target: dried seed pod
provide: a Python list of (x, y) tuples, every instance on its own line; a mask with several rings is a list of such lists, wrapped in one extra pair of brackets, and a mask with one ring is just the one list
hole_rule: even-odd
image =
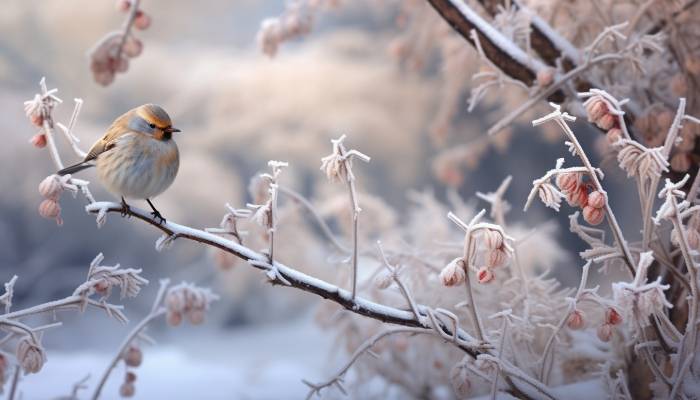
[(63, 190), (63, 186), (58, 176), (54, 174), (47, 177), (40, 183), (38, 188), (41, 195), (47, 199), (58, 200)]
[(592, 191), (588, 196), (588, 198), (587, 205), (598, 209), (605, 207), (606, 202), (605, 195), (605, 194), (599, 191)]
[(567, 192), (573, 191), (581, 184), (582, 174), (573, 172), (571, 173), (566, 173), (558, 174), (556, 178), (556, 183), (560, 190)]
[(135, 382), (137, 377), (135, 373), (131, 371), (127, 371), (125, 377), (125, 382), (126, 382), (130, 383)]
[(599, 97), (593, 100), (592, 100), (587, 104), (586, 109), (587, 114), (589, 122), (596, 122), (602, 117), (608, 113), (608, 108), (606, 102), (601, 98)]
[(576, 309), (570, 313), (567, 319), (567, 326), (569, 329), (576, 330), (583, 328), (584, 324), (584, 320), (582, 311)]
[(55, 200), (51, 199), (44, 199), (40, 204), (38, 210), (40, 215), (45, 218), (49, 219), (53, 219), (57, 218), (60, 214), (61, 210), (60, 206)]
[(616, 122), (617, 122), (617, 118), (615, 115), (607, 113), (602, 116), (597, 120), (595, 122), (598, 127), (604, 130), (608, 130), (614, 127)]
[(587, 206), (583, 208), (583, 216), (585, 221), (590, 224), (594, 226), (600, 224), (603, 220), (605, 216), (605, 211), (601, 208), (596, 208), (587, 205)]
[(131, 382), (124, 382), (120, 387), (119, 392), (120, 396), (125, 397), (133, 397), (135, 393), (135, 387), (133, 383)]
[(43, 148), (45, 147), (47, 143), (47, 139), (45, 134), (40, 132), (36, 134), (31, 138), (29, 142), (34, 146), (37, 148)]
[(588, 200), (588, 193), (587, 188), (583, 185), (579, 185), (575, 190), (567, 192), (566, 196), (567, 202), (570, 206), (574, 207), (578, 206), (579, 207), (586, 207)]
[(488, 258), (488, 267), (490, 268), (502, 266), (505, 262), (507, 258), (507, 253), (502, 249), (498, 248), (490, 251)]
[(128, 348), (123, 356), (126, 365), (132, 367), (136, 367), (140, 366), (142, 362), (143, 356), (142, 352), (140, 348), (134, 345), (133, 345)]
[(144, 12), (138, 11), (136, 16), (134, 20), (134, 27), (140, 30), (144, 30), (149, 28), (151, 24), (151, 17), (145, 13)]
[(174, 327), (180, 325), (182, 321), (182, 315), (180, 312), (176, 311), (168, 311), (166, 317), (167, 324)]
[(128, 0), (117, 0), (115, 4), (116, 9), (121, 12), (127, 12), (130, 8), (132, 3)]
[(503, 245), (503, 235), (499, 231), (491, 229), (486, 229), (483, 233), (483, 238), (486, 245), (489, 249), (500, 249)]
[(204, 321), (205, 315), (204, 310), (200, 309), (196, 309), (191, 311), (187, 314), (188, 320), (192, 325), (199, 325), (203, 323)]
[(139, 39), (134, 37), (135, 36), (130, 35), (125, 42), (122, 51), (125, 55), (131, 58), (137, 57), (142, 53), (143, 47), (143, 43)]

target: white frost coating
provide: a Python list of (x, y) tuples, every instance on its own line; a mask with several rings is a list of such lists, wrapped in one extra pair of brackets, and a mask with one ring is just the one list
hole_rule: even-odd
[(540, 61), (530, 57), (521, 49), (505, 37), (489, 23), (484, 20), (466, 4), (461, 0), (449, 0), (451, 4), (457, 8), (467, 20), (477, 27), (480, 32), (481, 32), (500, 49), (512, 58), (523, 65), (527, 66), (531, 71), (535, 72), (548, 67)]
[(570, 42), (563, 37), (546, 22), (535, 13), (530, 11), (518, 1), (518, 7), (528, 11), (531, 23), (545, 35), (556, 47), (562, 54), (571, 59), (574, 63), (578, 64), (580, 61), (580, 53), (576, 47)]

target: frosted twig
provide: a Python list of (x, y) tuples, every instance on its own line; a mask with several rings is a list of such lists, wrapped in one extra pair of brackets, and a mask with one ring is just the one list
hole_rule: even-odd
[(322, 158), (320, 168), (331, 182), (343, 180), (347, 183), (352, 213), (352, 261), (352, 298), (355, 298), (357, 289), (358, 261), (358, 228), (360, 208), (357, 196), (355, 184), (355, 177), (352, 170), (352, 162), (355, 157), (364, 162), (370, 162), (370, 157), (356, 150), (346, 150), (343, 142), (347, 135), (343, 135), (337, 139), (332, 139), (331, 141), (333, 148), (332, 153), (328, 156)]

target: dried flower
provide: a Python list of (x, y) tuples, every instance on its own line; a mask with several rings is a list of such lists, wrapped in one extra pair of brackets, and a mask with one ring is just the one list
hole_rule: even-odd
[(588, 205), (583, 208), (583, 214), (584, 220), (588, 223), (592, 225), (597, 225), (601, 223), (605, 217), (605, 213), (604, 209), (600, 208), (595, 208), (589, 205)]
[(594, 208), (600, 209), (605, 207), (606, 201), (605, 194), (601, 192), (596, 190), (597, 191), (593, 191), (588, 195), (587, 206), (590, 206)]
[(63, 190), (63, 186), (60, 177), (54, 174), (47, 177), (39, 184), (39, 192), (44, 198), (52, 200), (57, 201), (59, 198)]
[(208, 289), (204, 288), (200, 288), (190, 284), (184, 283), (173, 287), (168, 290), (165, 299), (165, 303), (167, 310), (166, 318), (169, 325), (176, 326), (180, 324), (184, 315), (188, 320), (193, 325), (201, 324), (204, 320), (204, 313), (209, 307), (211, 302), (219, 298)]
[(142, 351), (139, 347), (135, 345), (130, 345), (126, 350), (123, 356), (126, 365), (132, 367), (137, 367), (141, 365), (143, 357)]
[(597, 331), (597, 335), (600, 340), (604, 342), (606, 342), (610, 341), (613, 332), (612, 325), (605, 323), (598, 327)]
[(583, 328), (584, 324), (584, 320), (582, 311), (576, 309), (570, 313), (567, 319), (567, 326), (569, 329), (576, 330)]
[(19, 342), (17, 346), (16, 355), (18, 361), (26, 374), (36, 373), (40, 371), (46, 361), (46, 358), (44, 350), (39, 343), (35, 342), (34, 339), (29, 336), (24, 336)]
[(562, 173), (557, 175), (556, 182), (557, 186), (563, 191), (567, 192), (574, 191), (581, 184), (582, 178), (582, 174), (573, 172), (574, 173)]
[(43, 148), (47, 145), (47, 140), (46, 136), (43, 132), (39, 132), (41, 133), (38, 133), (33, 136), (32, 137), (29, 142), (34, 146), (37, 148)]
[(133, 397), (135, 393), (135, 387), (133, 383), (131, 382), (124, 382), (120, 387), (119, 392), (120, 396), (125, 397)]
[(622, 317), (614, 308), (610, 307), (606, 309), (605, 316), (605, 323), (608, 324), (612, 325), (616, 325), (622, 322)]
[(492, 271), (488, 268), (484, 267), (481, 267), (477, 272), (477, 278), (479, 283), (484, 284), (489, 282), (493, 280), (495, 276), (494, 275)]
[(449, 287), (458, 285), (465, 281), (465, 271), (463, 266), (464, 264), (462, 258), (456, 258), (445, 267), (443, 269), (440, 273), (440, 279), (443, 285)]

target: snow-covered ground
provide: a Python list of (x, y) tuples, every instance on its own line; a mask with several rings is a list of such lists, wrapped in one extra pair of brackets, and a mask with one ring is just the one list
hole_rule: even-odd
[[(244, 328), (227, 331), (199, 333), (194, 329), (188, 331), (184, 339), (178, 340), (177, 346), (162, 340), (154, 346), (145, 346), (142, 366), (134, 370), (137, 374), (135, 399), (291, 399), (304, 398), (308, 388), (301, 382), (302, 378), (314, 380), (322, 378), (329, 371), (326, 367), (332, 338), (329, 332), (323, 332), (306, 318), (293, 324)], [(82, 351), (61, 352), (48, 349), (49, 359), (41, 373), (24, 377), (19, 385), (23, 400), (45, 400), (69, 394), (74, 383), (90, 373), (89, 388), (80, 392), (80, 398), (87, 398), (113, 355), (86, 350)], [(103, 392), (102, 399), (119, 399), (118, 390), (124, 376), (124, 367), (121, 363), (113, 372)]]

